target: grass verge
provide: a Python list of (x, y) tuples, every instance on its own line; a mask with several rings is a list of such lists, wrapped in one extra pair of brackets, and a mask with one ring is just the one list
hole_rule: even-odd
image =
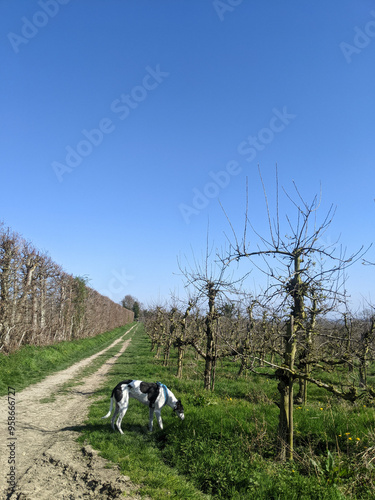
[(8, 355), (0, 354), (0, 396), (8, 393), (8, 385), (14, 388), (18, 392), (32, 384), (38, 382), (50, 374), (64, 369), (79, 361), (96, 353), (105, 348), (131, 328), (133, 324), (129, 324), (124, 326), (102, 334), (89, 338), (73, 341), (65, 341), (49, 346), (25, 346), (15, 353)]

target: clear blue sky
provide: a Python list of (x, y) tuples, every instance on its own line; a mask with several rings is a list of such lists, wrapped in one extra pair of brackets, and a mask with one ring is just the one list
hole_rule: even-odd
[[(290, 193), (293, 179), (308, 201), (322, 188), (321, 218), (331, 203), (338, 207), (336, 217), (325, 236), (327, 244), (339, 238), (349, 253), (374, 241), (375, 181), (375, 91), (375, 6), (372, 0), (284, 0), (38, 0), (0, 1), (1, 107), (1, 178), (0, 219), (74, 275), (88, 275), (92, 287), (118, 301), (126, 294), (131, 294), (147, 305), (167, 299), (172, 291), (183, 296), (183, 283), (178, 274), (177, 256), (201, 255), (205, 251), (207, 227), (213, 245), (222, 246), (230, 229), (218, 202), (219, 198), (238, 231), (243, 223), (246, 176), (249, 184), (249, 215), (258, 231), (267, 236), (267, 221), (258, 167), (259, 164), (271, 201), (274, 193), (274, 175), (277, 162), (280, 182)], [(364, 297), (375, 302), (374, 268), (358, 264), (350, 269), (347, 287), (357, 304)], [(293, 207), (281, 201), (281, 218)], [(375, 248), (366, 257), (374, 262)]]

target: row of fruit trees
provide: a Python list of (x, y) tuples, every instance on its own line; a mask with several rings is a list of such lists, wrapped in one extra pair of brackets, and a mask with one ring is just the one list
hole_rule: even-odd
[[(205, 389), (214, 391), (217, 361), (226, 357), (239, 361), (239, 373), (249, 370), (277, 380), (280, 407), (278, 434), (283, 459), (293, 459), (293, 403), (306, 404), (308, 384), (314, 384), (351, 403), (362, 397), (375, 397), (375, 391), (367, 384), (367, 369), (375, 354), (375, 307), (368, 303), (364, 311), (353, 313), (349, 309), (345, 288), (346, 272), (352, 264), (359, 261), (371, 267), (371, 262), (365, 260), (367, 250), (362, 247), (347, 257), (340, 246), (323, 244), (322, 236), (333, 221), (334, 211), (331, 207), (321, 221), (317, 222), (317, 212), (321, 201), (317, 196), (307, 204), (295, 186), (296, 200), (287, 195), (293, 207), (295, 218), (286, 216), (286, 228), (282, 229), (277, 206), (275, 218), (271, 217), (265, 193), (269, 230), (266, 236), (255, 233), (255, 243), (248, 243), (247, 234), (252, 227), (246, 210), (245, 225), (243, 234), (239, 238), (227, 217), (232, 233), (226, 250), (214, 254), (207, 250), (204, 262), (180, 268), (189, 297), (184, 305), (172, 299), (173, 306), (159, 306), (147, 312), (145, 319), (147, 331), (158, 356), (162, 356), (167, 365), (171, 348), (178, 349), (177, 377), (182, 377), (184, 354), (190, 345), (204, 361), (203, 385)], [(267, 284), (257, 296), (244, 291), (244, 276), (234, 281), (231, 267), (242, 260), (248, 264), (248, 272), (255, 268), (265, 274)], [(327, 382), (326, 374), (339, 369), (344, 373), (339, 384)]]

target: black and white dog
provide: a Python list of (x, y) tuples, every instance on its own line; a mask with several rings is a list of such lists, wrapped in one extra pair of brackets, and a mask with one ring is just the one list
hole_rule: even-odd
[(155, 413), (160, 429), (164, 429), (161, 417), (161, 411), (164, 406), (170, 406), (183, 421), (184, 419), (184, 410), (182, 404), (167, 387), (159, 382), (155, 383), (150, 383), (137, 380), (125, 380), (117, 385), (112, 392), (109, 412), (103, 418), (104, 419), (110, 416), (115, 402), (115, 411), (112, 417), (111, 425), (115, 431), (115, 420), (117, 415), (116, 427), (122, 435), (121, 422), (127, 411), (129, 403), (129, 397), (135, 398), (140, 402), (149, 406), (149, 424), (148, 426), (150, 433), (153, 429), (153, 417)]

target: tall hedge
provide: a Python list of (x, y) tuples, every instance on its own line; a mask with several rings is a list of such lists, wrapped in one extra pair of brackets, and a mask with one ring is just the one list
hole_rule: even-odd
[(88, 287), (84, 279), (68, 274), (46, 254), (41, 253), (19, 235), (0, 223), (0, 352), (9, 352), (17, 349), (24, 344), (44, 345), (66, 340), (93, 336), (133, 321), (134, 313)]

